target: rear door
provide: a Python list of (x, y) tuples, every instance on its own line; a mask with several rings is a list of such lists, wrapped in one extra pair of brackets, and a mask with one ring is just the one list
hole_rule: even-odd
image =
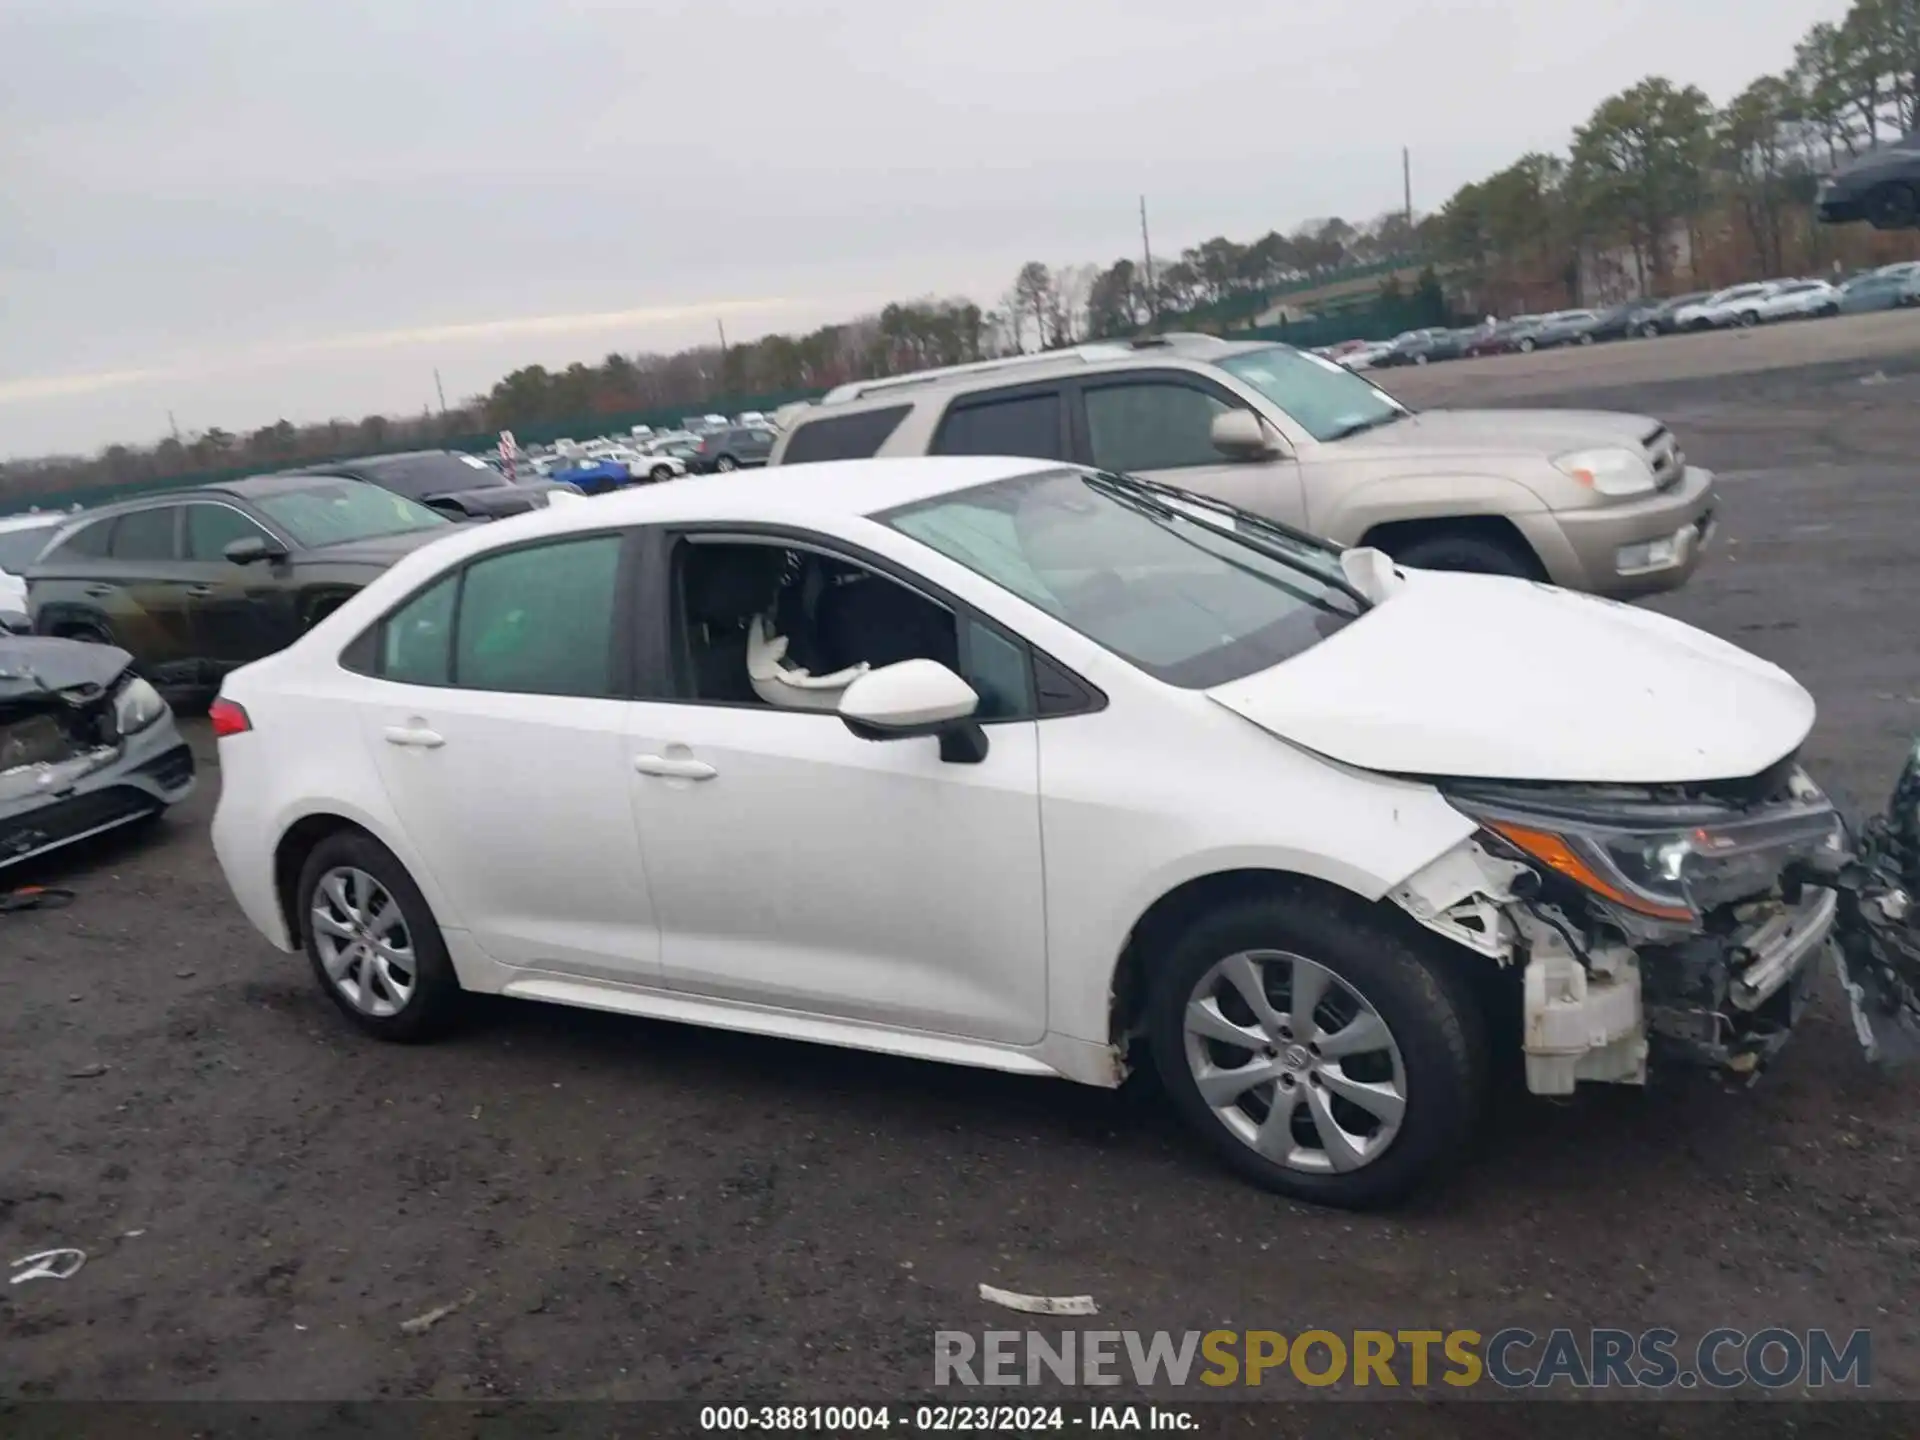
[(1097, 468), (1144, 476), (1208, 495), (1259, 515), (1303, 528), (1308, 522), (1299, 464), (1291, 456), (1245, 462), (1226, 459), (1213, 445), (1211, 427), (1218, 414), (1252, 407), (1221, 385), (1185, 371), (1126, 371), (1102, 378), (1091, 378), (1077, 385), (1077, 458)]
[(199, 577), (181, 553), (180, 528), (182, 505), (155, 505), (124, 513), (113, 519), (105, 560), (99, 563), (96, 577), (81, 588), (83, 594), (102, 608), (115, 642), (134, 656), (145, 675), (159, 685), (196, 686), (205, 683), (207, 675), (193, 641), (188, 595)]
[(1044, 383), (968, 394), (953, 402), (940, 421), (929, 448), (934, 455), (1010, 456), (1063, 461), (1071, 459), (1073, 449), (1065, 387), (1058, 383)]
[(659, 940), (629, 797), (629, 646), (625, 536), (616, 531), (559, 537), (488, 552), (417, 593), (389, 615), (355, 665), (373, 672), (361, 710), (365, 742), (402, 826), (462, 925), (487, 954), (504, 965), (557, 975), (646, 984), (659, 975)]

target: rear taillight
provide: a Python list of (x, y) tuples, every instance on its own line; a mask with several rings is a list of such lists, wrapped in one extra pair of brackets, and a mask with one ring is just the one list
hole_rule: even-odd
[(224, 738), (250, 731), (252, 727), (249, 715), (240, 704), (224, 698), (216, 698), (209, 708), (208, 715), (216, 738)]

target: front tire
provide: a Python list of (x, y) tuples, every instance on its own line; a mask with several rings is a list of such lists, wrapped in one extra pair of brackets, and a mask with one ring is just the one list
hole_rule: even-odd
[(726, 473), (735, 471), (738, 467), (737, 463), (731, 455), (722, 455), (715, 461), (714, 470), (719, 473)]
[(1589, 346), (1595, 343), (1595, 336), (1590, 332), (1585, 332), (1579, 338), (1579, 343), (1584, 346)]
[(399, 860), (369, 835), (344, 830), (322, 840), (304, 862), (297, 888), (300, 933), (320, 987), (355, 1026), (378, 1038), (401, 1043), (423, 1041), (443, 1033), (459, 1019), (464, 996), (439, 928), (421, 892)]
[(671, 479), (674, 474), (670, 466), (659, 466), (651, 469), (649, 478), (654, 483), (661, 483)]
[(1520, 353), (1532, 353), (1536, 348), (1536, 342), (1529, 338), (1524, 338), (1518, 342), (1517, 348)]
[(1740, 313), (1738, 323), (1741, 328), (1751, 328), (1759, 324), (1759, 315), (1754, 310)]
[(1480, 1114), (1487, 1086), (1483, 1018), (1458, 977), (1389, 927), (1359, 900), (1302, 895), (1242, 900), (1205, 915), (1176, 942), (1156, 977), (1147, 1020), (1155, 1063), (1176, 1109), (1232, 1169), (1263, 1187), (1299, 1200), (1347, 1208), (1388, 1204), (1437, 1179), (1462, 1153)]

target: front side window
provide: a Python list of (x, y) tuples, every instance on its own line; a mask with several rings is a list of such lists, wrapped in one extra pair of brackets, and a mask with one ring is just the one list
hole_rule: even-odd
[(242, 539), (271, 539), (253, 520), (230, 506), (210, 503), (199, 503), (186, 506), (186, 553), (188, 559), (196, 561), (222, 561), (227, 545)]
[(942, 421), (931, 448), (935, 455), (1001, 455), (1061, 460), (1066, 458), (1062, 432), (1062, 400), (1058, 391), (956, 405)]
[(561, 696), (611, 697), (615, 690), (612, 655), (621, 536), (602, 535), (509, 551), (474, 561), (465, 572), (459, 603), (454, 649), (453, 682), (461, 688)]
[(299, 487), (256, 496), (254, 503), (304, 548), (316, 548), (446, 526), (453, 522), (427, 507), (375, 485), (346, 478), (320, 478)]
[(1026, 647), (972, 616), (958, 616), (943, 604), (865, 565), (818, 551), (745, 541), (684, 542), (674, 563), (674, 699), (831, 714), (862, 665), (872, 670), (911, 659), (931, 659), (962, 675), (980, 696), (975, 718), (986, 721), (1032, 717), (1034, 710), (1031, 659)]
[(1098, 386), (1085, 391), (1085, 407), (1092, 461), (1098, 468), (1119, 471), (1148, 471), (1225, 463), (1225, 459), (1212, 443), (1212, 422), (1230, 406), (1197, 387), (1161, 380)]
[(1256, 540), (1258, 522), (1248, 516), (1244, 536), (1223, 520), (1203, 519), (1122, 476), (1057, 469), (1003, 480), (909, 505), (874, 517), (1017, 595), (1158, 679), (1186, 688), (1210, 688), (1286, 661), (1353, 622), (1364, 611), (1322, 555)]
[(1372, 384), (1332, 360), (1282, 345), (1221, 359), (1218, 366), (1272, 402), (1318, 442), (1333, 441), (1401, 419), (1409, 413), (1407, 408)]
[(115, 522), (108, 553), (112, 559), (139, 562), (170, 561), (176, 558), (175, 531), (177, 508), (172, 505), (125, 513)]

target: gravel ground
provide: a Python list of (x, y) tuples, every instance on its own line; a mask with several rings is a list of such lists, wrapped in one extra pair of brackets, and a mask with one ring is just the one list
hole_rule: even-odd
[[(0, 1242), (10, 1256), (68, 1243), (90, 1254), (74, 1280), (0, 1290), (0, 1398), (359, 1399), (398, 1397), (756, 1400), (885, 1398), (928, 1388), (934, 1330), (1008, 1324), (974, 1296), (977, 1285), (1096, 1296), (1110, 1329), (1622, 1327), (1872, 1327), (1877, 1394), (1920, 1393), (1913, 1292), (1920, 1268), (1911, 1164), (1920, 1080), (1874, 1075), (1858, 1057), (1830, 984), (1784, 1060), (1753, 1089), (1734, 1094), (1705, 1081), (1582, 1095), (1572, 1104), (1503, 1100), (1458, 1180), (1407, 1210), (1369, 1218), (1294, 1207), (1238, 1184), (1186, 1142), (1147, 1085), (1111, 1093), (598, 1015), (498, 1002), (460, 1039), (425, 1049), (385, 1047), (347, 1030), (297, 963), (264, 947), (229, 903), (205, 834), (218, 780), (210, 737), (194, 728), (206, 784), (158, 833), (97, 848), (33, 875), (79, 891), (70, 910), (0, 917)], [(1787, 665), (1822, 705), (1809, 760), (1839, 787), (1871, 802), (1883, 794), (1920, 716), (1912, 459), (1920, 440), (1920, 314), (1620, 347), (1403, 372), (1387, 383), (1422, 401), (1607, 404), (1659, 413), (1724, 481), (1722, 546), (1687, 591), (1652, 603)], [(1805, 346), (1806, 362), (1707, 374), (1706, 347), (1738, 360)], [(1489, 693), (1525, 680), (1522, 655), (1461, 676)], [(465, 1299), (426, 1334), (402, 1335), (401, 1320)]]

